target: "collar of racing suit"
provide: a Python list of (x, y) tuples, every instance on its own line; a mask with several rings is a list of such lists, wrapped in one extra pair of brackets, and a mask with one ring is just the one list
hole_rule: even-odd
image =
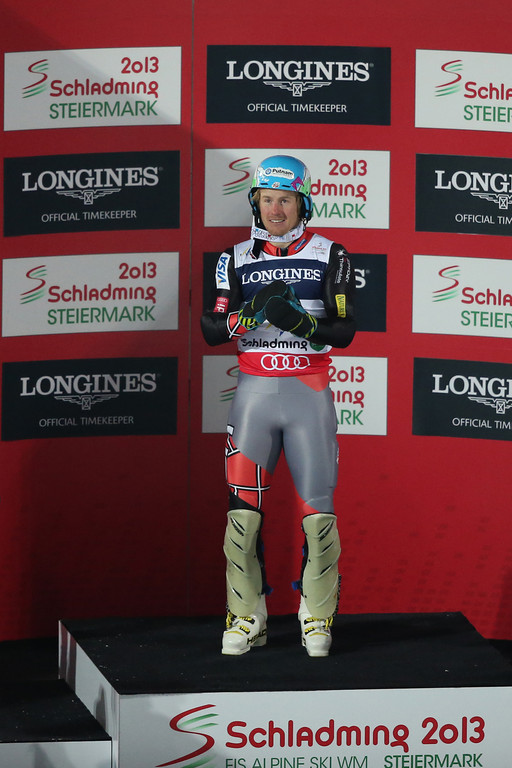
[(307, 225), (303, 219), (294, 228), (284, 235), (280, 236), (276, 235), (271, 235), (263, 226), (258, 226), (256, 222), (253, 225), (251, 229), (251, 238), (253, 239), (271, 242), (278, 244), (281, 243), (289, 243), (294, 241), (300, 237), (305, 231)]
[[(280, 257), (284, 257), (295, 254), (302, 250), (311, 239), (313, 235), (312, 233), (306, 231), (300, 236), (284, 248), (280, 247), (272, 242), (269, 241), (260, 243), (260, 248), (257, 249), (258, 255), (261, 249), (268, 254)], [(256, 249), (253, 248), (253, 254)]]

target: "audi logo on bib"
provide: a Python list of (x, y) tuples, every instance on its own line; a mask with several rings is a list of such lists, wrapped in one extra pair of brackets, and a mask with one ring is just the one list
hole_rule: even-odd
[(309, 367), (309, 358), (304, 355), (264, 354), (261, 359), (261, 365), (265, 370), (274, 371), (282, 371), (303, 370)]

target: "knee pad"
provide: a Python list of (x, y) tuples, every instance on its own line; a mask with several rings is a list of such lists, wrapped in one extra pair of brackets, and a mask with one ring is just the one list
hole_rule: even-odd
[(227, 601), (230, 612), (237, 616), (247, 616), (255, 611), (263, 590), (263, 579), (262, 570), (258, 555), (258, 540), (262, 519), (260, 513), (247, 509), (235, 509), (228, 512), (228, 519), (224, 541), (224, 551), (226, 558), (226, 577)]
[(317, 513), (304, 517), (302, 525), (305, 535), (305, 551), (301, 586), (304, 599), (308, 610), (315, 618), (324, 619), (330, 618), (336, 613), (338, 604), (340, 577), (338, 571), (338, 562), (341, 550), (336, 518), (334, 514)]

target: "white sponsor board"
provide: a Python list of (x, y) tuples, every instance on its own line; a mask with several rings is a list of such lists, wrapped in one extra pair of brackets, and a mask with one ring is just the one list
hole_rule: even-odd
[[(387, 358), (337, 356), (333, 354), (329, 374), (338, 425), (338, 434), (383, 435), (387, 433)], [(238, 369), (236, 356), (203, 356), (203, 367), (202, 429), (204, 433), (225, 433), (229, 409), (236, 388)]]
[(390, 152), (384, 151), (333, 149), (318, 150), (304, 149), (253, 149), (214, 149), (205, 151), (205, 226), (219, 227), (234, 226), (251, 226), (252, 216), (247, 196), (250, 189), (254, 172), (259, 162), (266, 157), (277, 154), (288, 154), (300, 158), (310, 170), (312, 182), (313, 215), (310, 227), (389, 229), (389, 184)]
[(229, 407), (236, 389), (238, 373), (238, 364), (236, 355), (225, 355), (213, 356), (203, 356), (203, 384), (202, 407), (202, 433), (225, 433), (227, 427)]
[(30, 336), (48, 334), (83, 333), (110, 331), (174, 330), (178, 327), (179, 278), (179, 253), (160, 253), (102, 254), (3, 259), (3, 274), (2, 336)]
[(412, 768), (470, 766), (494, 768), (505, 765), (512, 743), (508, 722), (511, 703), (511, 688), (404, 689), (286, 692), (251, 692), (249, 704), (247, 693), (206, 693), (201, 695), (129, 696), (121, 698), (119, 725), (119, 767), (124, 768), (176, 765), (185, 768), (194, 756), (212, 768)]
[(331, 365), (329, 369), (330, 386), (333, 392), (333, 397), (338, 425), (338, 434), (387, 435), (387, 358), (373, 357), (358, 357), (338, 356), (333, 353)]
[(18, 130), (123, 125), (179, 124), (181, 119), (181, 47), (144, 47), (37, 51), (5, 53), (4, 127), (5, 131)]
[(414, 260), (413, 287), (413, 332), (424, 333), (484, 336), (506, 338), (512, 338), (512, 268), (510, 260), (422, 255), (415, 255)]
[(416, 50), (416, 127), (511, 132), (512, 128), (512, 55), (507, 54), (442, 50)]

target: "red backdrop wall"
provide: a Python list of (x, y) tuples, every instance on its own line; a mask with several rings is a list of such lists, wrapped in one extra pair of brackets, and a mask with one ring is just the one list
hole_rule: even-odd
[[(508, 363), (511, 346), (509, 339), (412, 333), (413, 253), (509, 259), (509, 238), (415, 231), (415, 161), (417, 153), (498, 157), (510, 156), (510, 137), (504, 132), (425, 130), (414, 126), (415, 56), (416, 49), (509, 52), (512, 12), (494, 0), (478, 11), (462, 3), (432, 2), (419, 8), (400, 0), (384, 5), (366, 0), (356, 3), (323, 2), (320, 15), (311, 3), (298, 0), (283, 13), (256, 6), (234, 6), (226, 0), (173, 3), (101, 3), (96, 0), (78, 6), (56, 0), (51, 9), (41, 3), (2, 0), (2, 52), (157, 46), (181, 47), (181, 124), (2, 131), (2, 154), (5, 158), (98, 152), (180, 151), (180, 228), (2, 236), (2, 260), (67, 255), (179, 252), (179, 321), (177, 330), (1, 337), (1, 362), (158, 357), (178, 359), (177, 422), (176, 434), (12, 440), (0, 442), (0, 508), (3, 525), (0, 540), (0, 639), (54, 633), (58, 618), (116, 615), (219, 614), (225, 609), (222, 543), (227, 499), (223, 476), (223, 435), (202, 433), (203, 355), (232, 355), (233, 349), (207, 347), (198, 333), (203, 295), (203, 256), (248, 236), (245, 227), (204, 227), (205, 149), (229, 147), (339, 148), (390, 151), (390, 229), (321, 230), (354, 253), (387, 254), (387, 332), (360, 332), (348, 351), (353, 356), (388, 358), (387, 435), (345, 435), (340, 438), (340, 481), (336, 496), (343, 546), (343, 585), (341, 610), (348, 613), (462, 611), (486, 637), (512, 638), (512, 535), (509, 519), (509, 442), (412, 435), (413, 361), (419, 357)], [(217, 124), (206, 122), (207, 45), (291, 45), (371, 46), (391, 48), (391, 123), (387, 126), (319, 124)], [(265, 522), (268, 565), (274, 592), (269, 599), (270, 610), (282, 614), (294, 611), (296, 598), (288, 585), (297, 577), (302, 537), (293, 513), (292, 486), (283, 461), (276, 474)]]

